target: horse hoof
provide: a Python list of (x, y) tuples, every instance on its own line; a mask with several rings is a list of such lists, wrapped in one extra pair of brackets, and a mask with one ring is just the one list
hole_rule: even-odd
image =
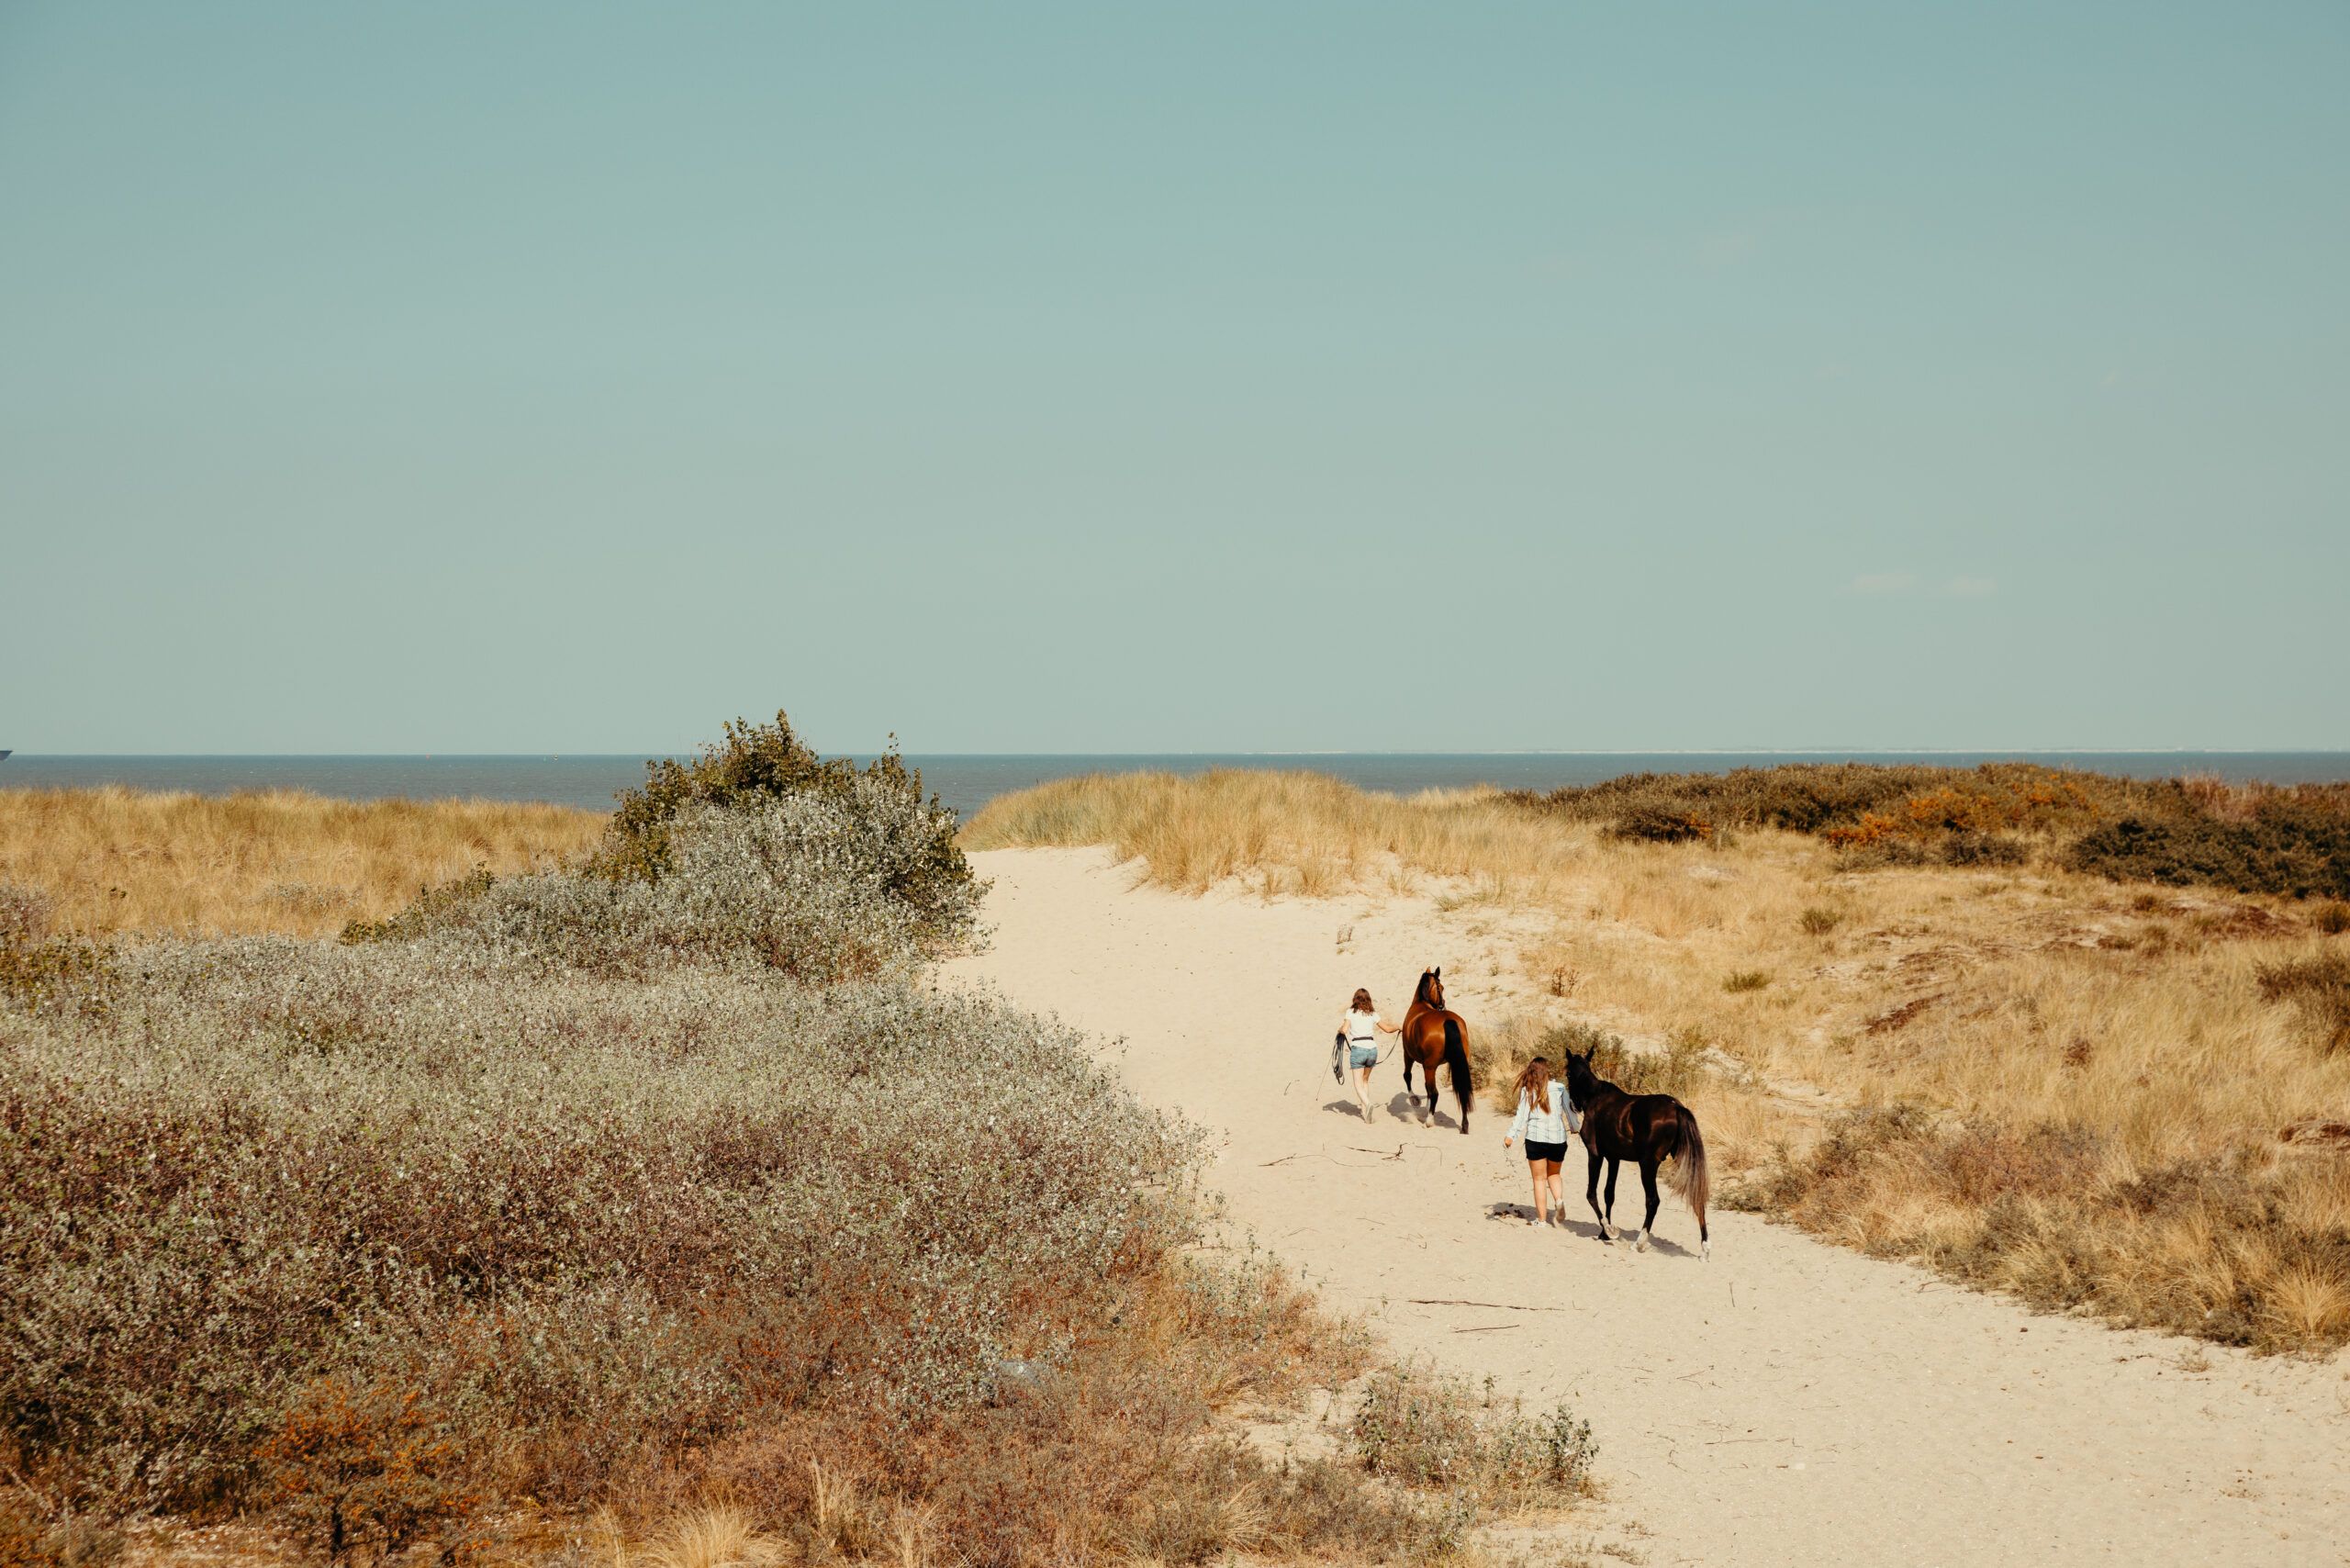
[(1639, 1235), (1635, 1243), (1635, 1253), (1644, 1253), (1648, 1250), (1651, 1238), (1648, 1232), (1644, 1229)]
[(1710, 1262), (1710, 1241), (1701, 1242), (1701, 1262)]

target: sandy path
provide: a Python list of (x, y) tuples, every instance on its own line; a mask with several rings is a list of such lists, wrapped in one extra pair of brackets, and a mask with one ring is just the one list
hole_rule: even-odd
[[(1357, 983), (1396, 1017), (1423, 963), (1445, 963), (1455, 1005), (1475, 1024), (1494, 969), (1467, 922), (1418, 900), (1281, 901), (1135, 890), (1102, 851), (1002, 851), (973, 857), (993, 881), (994, 951), (951, 967), (1030, 1007), (1128, 1043), (1123, 1070), (1139, 1093), (1221, 1129), (1229, 1139), (1215, 1174), (1241, 1224), (1312, 1276), (1338, 1306), (1373, 1313), (1393, 1346), (1544, 1406), (1569, 1398), (1594, 1425), (1609, 1498), (1591, 1520), (1598, 1538), (1657, 1562), (1857, 1564), (2052, 1562), (2337, 1563), (2350, 1562), (2350, 1382), (2343, 1365), (2267, 1360), (2042, 1316), (1732, 1213), (1714, 1215), (1714, 1261), (1697, 1262), (1694, 1220), (1668, 1198), (1656, 1253), (1598, 1246), (1586, 1211), (1572, 1233), (1538, 1232), (1493, 1213), (1529, 1198), (1522, 1159), (1499, 1147), (1505, 1120), (1478, 1113), (1471, 1137), (1382, 1117), (1366, 1128), (1332, 1082), (1326, 1058), (1337, 1014)], [(1378, 1069), (1373, 1088), (1402, 1105), (1399, 1068)], [(1627, 1172), (1617, 1211), (1639, 1218), (1638, 1173)], [(1549, 1309), (1416, 1305), (1433, 1299)], [(1580, 1164), (1570, 1160), (1571, 1204), (1580, 1204)]]

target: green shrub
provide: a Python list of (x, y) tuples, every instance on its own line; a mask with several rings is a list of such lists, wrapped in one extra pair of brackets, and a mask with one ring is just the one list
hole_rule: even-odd
[(751, 725), (738, 720), (724, 725), (724, 739), (688, 764), (666, 759), (648, 763), (646, 783), (621, 796), (606, 837), (590, 864), (591, 872), (615, 879), (657, 880), (673, 870), (673, 842), (678, 823), (699, 810), (757, 814), (795, 797), (829, 801), (860, 815), (883, 808), (921, 822), (921, 828), (884, 869), (884, 891), (916, 913), (934, 939), (958, 937), (972, 892), (973, 874), (957, 841), (957, 815), (933, 797), (924, 804), (919, 772), (907, 767), (893, 749), (859, 771), (848, 758), (824, 759), (799, 740), (780, 710), (771, 725)]
[(586, 969), (636, 971), (674, 962), (751, 961), (817, 982), (861, 978), (968, 947), (981, 936), (978, 913), (983, 891), (954, 841), (955, 813), (921, 795), (919, 778), (889, 756), (861, 772), (845, 762), (822, 760), (798, 744), (780, 716), (773, 727), (728, 726), (728, 741), (693, 764), (651, 763), (646, 789), (630, 792), (586, 875), (562, 871), (497, 879), (483, 867), (460, 881), (429, 890), (388, 920), (349, 924), (343, 943), (413, 942), (431, 934), (461, 934)]
[(421, 888), (416, 900), (408, 907), (380, 921), (352, 920), (345, 924), (338, 938), (346, 945), (372, 942), (413, 941), (461, 912), (465, 905), (487, 894), (497, 882), (486, 864), (477, 864), (468, 875), (435, 888)]
[(1859, 824), (1871, 813), (1894, 812), (1918, 801), (1929, 820), (1943, 826), (1983, 826), (1976, 819), (1988, 813), (2043, 829), (2183, 796), (2177, 783), (2150, 784), (2020, 763), (1986, 764), (1975, 768), (1848, 763), (1785, 765), (1718, 773), (1628, 775), (1591, 786), (1562, 789), (1543, 796), (1521, 791), (1510, 798), (1528, 808), (1583, 821), (1619, 821), (1635, 812), (1653, 812), (1722, 826), (1774, 827), (1810, 834)]
[(2350, 813), (2327, 800), (2278, 797), (2263, 801), (2247, 821), (2198, 815), (2172, 820), (2129, 816), (2090, 831), (2075, 843), (2067, 857), (2073, 868), (2119, 880), (2153, 881), (2175, 886), (2214, 885), (2246, 892), (2350, 899)]
[(1562, 1406), (1540, 1417), (1528, 1417), (1513, 1406), (1505, 1415), (1482, 1411), (1467, 1384), (1416, 1365), (1382, 1368), (1368, 1383), (1349, 1428), (1349, 1438), (1365, 1470), (1406, 1484), (1439, 1488), (1466, 1495), (1481, 1503), (1524, 1502), (1545, 1492), (1570, 1496), (1584, 1486), (1597, 1451), (1587, 1425)]
[(2237, 890), (2350, 899), (2350, 783), (2287, 786), (2223, 784), (2210, 778), (2141, 781), (2022, 763), (1986, 764), (1972, 768), (1848, 764), (1794, 764), (1716, 774), (1639, 774), (1539, 795), (1523, 790), (1506, 797), (1524, 810), (1606, 824), (1618, 836), (1664, 842), (1707, 838), (1734, 827), (1774, 827), (1824, 837), (1841, 851), (1844, 870), (1934, 864), (1975, 867), (2019, 865), (2029, 859), (2033, 840), (2071, 839), (2064, 857), (2074, 868), (2121, 879), (2222, 886)]
[(1767, 988), (1771, 981), (1771, 976), (1763, 970), (1733, 971), (1723, 980), (1722, 988), (1726, 992), (1736, 993), (1753, 991)]
[(93, 1015), (103, 1014), (109, 1004), (117, 968), (109, 950), (77, 937), (50, 935), (50, 901), (39, 890), (0, 884), (0, 1009), (36, 1011), (62, 1008)]
[(1951, 834), (1942, 842), (1942, 854), (1946, 863), (1955, 866), (2007, 866), (2022, 864), (2030, 856), (2030, 846), (2017, 838), (1997, 834), (1959, 832)]
[(1806, 934), (1815, 936), (1824, 936), (1831, 933), (1841, 924), (1843, 917), (1841, 912), (1822, 907), (1808, 907), (1803, 911), (1800, 919), (1801, 927)]
[(1680, 1096), (1694, 1092), (1711, 1077), (1706, 1059), (1708, 1043), (1700, 1030), (1684, 1029), (1670, 1036), (1662, 1052), (1634, 1052), (1618, 1036), (1578, 1021), (1553, 1026), (1543, 1034), (1533, 1054), (1548, 1055), (1555, 1064), (1569, 1051), (1588, 1057), (1595, 1076), (1632, 1095), (1661, 1093)]
[(1678, 843), (1712, 838), (1715, 830), (1711, 823), (1698, 816), (1644, 805), (1628, 811), (1615, 820), (1609, 830), (1613, 836), (1629, 840), (1663, 843)]

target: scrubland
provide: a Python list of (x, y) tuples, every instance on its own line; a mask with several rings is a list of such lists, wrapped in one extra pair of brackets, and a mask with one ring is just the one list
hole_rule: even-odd
[(379, 919), (409, 903), (422, 887), (453, 881), (481, 865), (500, 877), (560, 862), (594, 846), (604, 826), (604, 815), (550, 804), (477, 801), (343, 801), (297, 791), (247, 792), (217, 799), (183, 792), (148, 793), (116, 786), (84, 790), (0, 790), (0, 884), (42, 890), (59, 928), (91, 935), (134, 932), (212, 935), (331, 936), (350, 919)]
[(1680, 1092), (1698, 1111), (1729, 1198), (1879, 1255), (1908, 1257), (2040, 1304), (2271, 1350), (2319, 1350), (2350, 1338), (2350, 914), (2328, 894), (2341, 884), (2342, 790), (2244, 790), (2194, 781), (2156, 786), (2011, 767), (1978, 770), (1760, 770), (1713, 780), (1640, 779), (1546, 798), (1470, 791), (1402, 799), (1368, 795), (1318, 776), (1231, 773), (1066, 780), (993, 802), (964, 834), (972, 847), (1100, 842), (1136, 857), (1138, 876), (1192, 891), (1230, 878), (1265, 895), (1428, 893), (1464, 925), (1514, 932), (1518, 1003), (1472, 1022), (1483, 1044), (1479, 1076), (1502, 1079), (1536, 1048), (1597, 1048), (1627, 1087)]
[[(660, 769), (566, 865), (472, 869), (396, 909), (348, 911), (338, 937), (100, 935), (37, 887), (0, 890), (0, 1562), (81, 1565), (123, 1551), (123, 1520), (243, 1521), (282, 1550), (341, 1559), (901, 1562), (1195, 1562), (1233, 1551), (1368, 1562), (1455, 1554), (1481, 1517), (1564, 1506), (1586, 1482), (1591, 1435), (1565, 1414), (1491, 1413), (1425, 1371), (1379, 1367), (1364, 1330), (1331, 1318), (1263, 1256), (1223, 1245), (1197, 1128), (1141, 1105), (1075, 1031), (930, 982), (931, 961), (984, 941), (983, 896), (942, 812), (892, 758), (861, 770), (807, 753), (781, 719)], [(1306, 1394), (1346, 1387), (1304, 1458), (1252, 1443), (1236, 1415), (1300, 1423)]]

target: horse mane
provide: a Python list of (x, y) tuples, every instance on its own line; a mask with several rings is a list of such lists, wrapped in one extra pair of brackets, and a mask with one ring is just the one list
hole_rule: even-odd
[(1606, 1091), (1628, 1099), (1633, 1098), (1628, 1092), (1611, 1081), (1599, 1077), (1590, 1064), (1588, 1057), (1579, 1057), (1571, 1051), (1566, 1053), (1568, 1065), (1567, 1076), (1570, 1092), (1574, 1090), (1578, 1076), (1595, 1091)]

